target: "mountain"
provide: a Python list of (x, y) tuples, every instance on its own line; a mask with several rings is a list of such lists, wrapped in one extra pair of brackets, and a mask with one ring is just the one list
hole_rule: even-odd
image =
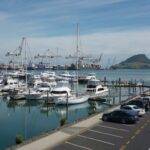
[(144, 54), (137, 54), (139, 55), (135, 55), (129, 58), (124, 61), (123, 61), (118, 64), (114, 65), (109, 68), (114, 69), (150, 69), (150, 59)]

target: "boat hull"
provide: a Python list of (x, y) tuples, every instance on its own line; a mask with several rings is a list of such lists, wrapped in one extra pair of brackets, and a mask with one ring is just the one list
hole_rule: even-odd
[(41, 100), (42, 98), (43, 97), (39, 94), (26, 94), (25, 97), (27, 100)]
[(57, 98), (59, 99), (54, 102), (58, 105), (68, 105), (66, 104), (71, 105), (83, 103), (87, 101), (88, 101), (89, 97), (90, 96), (82, 96), (78, 97), (68, 97), (68, 101), (66, 97), (64, 98)]
[(108, 90), (103, 90), (105, 91), (102, 91), (98, 93), (88, 93), (90, 94), (89, 99), (90, 100), (97, 100), (105, 97), (108, 96), (108, 92), (109, 94)]
[(22, 100), (26, 98), (24, 94), (18, 94), (16, 95), (10, 95), (10, 99), (15, 100)]

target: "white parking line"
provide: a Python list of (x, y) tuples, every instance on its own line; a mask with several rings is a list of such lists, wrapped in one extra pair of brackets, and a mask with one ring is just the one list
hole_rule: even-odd
[(98, 126), (104, 128), (106, 128), (116, 130), (127, 132), (128, 132), (130, 131), (125, 129), (119, 128), (117, 128), (109, 126), (97, 125)]
[(110, 122), (112, 123), (106, 123), (102, 125), (107, 125), (105, 126), (109, 125), (113, 125), (111, 126), (116, 125), (120, 125), (118, 126), (122, 125), (121, 126), (134, 127), (136, 125), (134, 124), (118, 124), (114, 123)]
[(131, 125), (127, 124), (121, 124), (122, 126), (133, 127), (135, 126), (135, 124), (131, 124), (133, 125), (129, 124)]
[(66, 143), (65, 141), (65, 143), (79, 148), (88, 150), (92, 150), (92, 149), (82, 146), (72, 143), (67, 141)]
[(93, 130), (89, 129), (88, 131), (89, 131), (101, 134), (112, 136), (118, 138), (123, 138), (123, 136), (121, 136), (117, 135), (104, 132), (96, 131), (98, 130)]
[(145, 118), (144, 117), (140, 117), (140, 119), (144, 120)]
[(78, 136), (86, 139), (93, 140), (99, 142), (104, 143), (108, 145), (114, 146), (115, 144), (105, 141), (94, 138), (81, 135), (78, 135)]

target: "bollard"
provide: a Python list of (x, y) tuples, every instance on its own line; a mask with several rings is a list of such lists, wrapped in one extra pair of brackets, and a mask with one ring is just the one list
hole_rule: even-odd
[(48, 102), (49, 96), (49, 92), (47, 90), (47, 104)]
[(68, 97), (68, 93), (67, 91), (66, 102), (66, 123), (68, 119), (68, 101), (69, 95)]
[(106, 77), (104, 77), (104, 85), (106, 85), (106, 81), (107, 81)]
[(141, 95), (141, 86), (139, 86), (140, 93)]

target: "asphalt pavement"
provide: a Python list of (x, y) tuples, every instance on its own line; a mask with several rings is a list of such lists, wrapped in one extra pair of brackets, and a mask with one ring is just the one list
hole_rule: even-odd
[(68, 140), (57, 146), (52, 149), (55, 150), (150, 150), (150, 112), (147, 112), (144, 117), (140, 117), (140, 120), (135, 124), (124, 124), (108, 122), (100, 122), (94, 126)]

